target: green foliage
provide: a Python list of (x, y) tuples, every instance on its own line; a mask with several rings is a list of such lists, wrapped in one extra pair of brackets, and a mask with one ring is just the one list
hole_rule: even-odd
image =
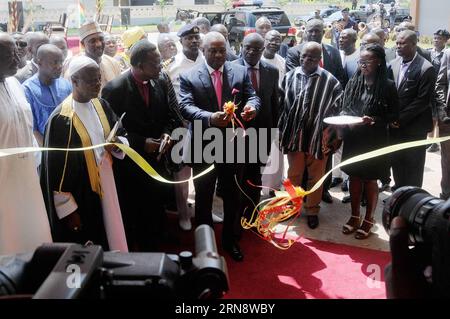
[(164, 22), (166, 19), (165, 15), (164, 10), (168, 3), (168, 1), (166, 0), (157, 0), (156, 2), (159, 7), (160, 7), (161, 11), (162, 21)]

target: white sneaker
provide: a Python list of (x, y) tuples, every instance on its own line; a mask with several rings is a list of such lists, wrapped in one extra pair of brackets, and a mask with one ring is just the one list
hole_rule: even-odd
[(180, 219), (179, 221), (179, 225), (182, 230), (187, 231), (191, 230), (192, 228), (191, 220), (189, 219)]
[(217, 215), (213, 213), (212, 214), (212, 218), (214, 223), (221, 223), (223, 222), (223, 218), (222, 218)]

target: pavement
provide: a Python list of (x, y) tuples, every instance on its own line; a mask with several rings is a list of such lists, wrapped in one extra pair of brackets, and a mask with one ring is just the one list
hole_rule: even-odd
[[(342, 227), (347, 221), (351, 214), (350, 203), (344, 205), (341, 201), (346, 194), (341, 191), (340, 185), (329, 190), (334, 200), (332, 204), (321, 203), (321, 210), (319, 215), (320, 223), (319, 227), (313, 230), (308, 228), (306, 221), (306, 215), (302, 214), (291, 226), (288, 233), (294, 236), (302, 236), (311, 239), (343, 244), (382, 251), (389, 251), (389, 237), (382, 224), (381, 219), (383, 207), (383, 200), (391, 195), (391, 191), (387, 191), (380, 193), (379, 199), (375, 215), (376, 224), (372, 229), (372, 233), (367, 239), (361, 240), (354, 239), (354, 235), (344, 235), (341, 231)], [(441, 159), (440, 152), (432, 153), (427, 152), (425, 165), (423, 189), (427, 191), (433, 196), (438, 197), (440, 193), (441, 167)], [(215, 197), (213, 205), (213, 213), (219, 216), (223, 216), (222, 201), (219, 197)], [(190, 197), (193, 201), (195, 195), (193, 186), (191, 182), (190, 189)], [(275, 230), (284, 232), (285, 226), (281, 224)], [(361, 215), (364, 216), (365, 212), (365, 208), (361, 206)], [(287, 168), (287, 162), (285, 159), (285, 168)]]

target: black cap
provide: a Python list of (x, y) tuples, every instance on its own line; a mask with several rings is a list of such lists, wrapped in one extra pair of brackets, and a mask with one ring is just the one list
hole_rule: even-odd
[(341, 12), (349, 12), (350, 11), (348, 7), (343, 9), (342, 8)]
[(199, 34), (200, 31), (198, 26), (194, 24), (187, 24), (180, 29), (177, 34), (178, 37), (181, 37), (193, 34), (193, 35), (198, 34)]
[(450, 38), (450, 34), (449, 31), (448, 31), (444, 29), (440, 29), (438, 30), (433, 34), (435, 35), (442, 36), (446, 38)]

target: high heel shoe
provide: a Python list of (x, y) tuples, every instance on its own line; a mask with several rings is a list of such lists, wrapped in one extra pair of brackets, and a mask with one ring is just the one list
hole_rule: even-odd
[[(347, 235), (352, 233), (356, 231), (355, 230), (359, 228), (360, 224), (360, 216), (351, 216), (349, 221), (344, 225), (342, 229), (342, 233)], [(355, 219), (356, 219), (355, 226), (351, 225), (354, 224), (351, 222)]]
[(364, 220), (360, 228), (356, 231), (355, 238), (361, 240), (361, 239), (365, 239), (369, 237), (371, 233), (371, 230), (375, 223), (372, 221), (365, 219)]

